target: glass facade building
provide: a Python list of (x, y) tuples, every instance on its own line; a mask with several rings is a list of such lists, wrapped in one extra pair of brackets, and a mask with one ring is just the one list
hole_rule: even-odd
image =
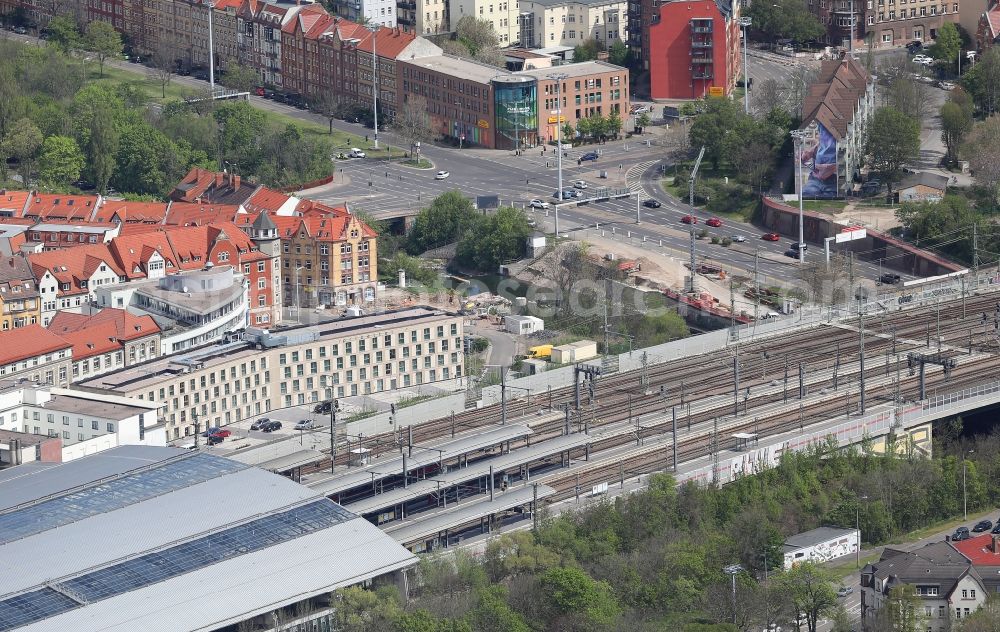
[(534, 147), (537, 143), (538, 118), (537, 95), (537, 80), (532, 77), (512, 75), (496, 77), (491, 80), (494, 96), (495, 128), (495, 148), (508, 150)]

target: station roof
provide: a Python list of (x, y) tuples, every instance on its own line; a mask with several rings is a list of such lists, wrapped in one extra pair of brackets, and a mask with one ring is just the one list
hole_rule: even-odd
[[(472, 433), (464, 437), (440, 444), (431, 449), (415, 447), (413, 456), (406, 459), (407, 470), (413, 470), (476, 451), (482, 450), (501, 443), (525, 437), (532, 433), (529, 427), (518, 424), (508, 424), (503, 426), (496, 426), (490, 430)], [(326, 496), (347, 491), (384, 478), (402, 473), (403, 465), (403, 456), (397, 456), (360, 469), (354, 469), (342, 475), (317, 481), (309, 486), (316, 492)]]
[(276, 441), (272, 441), (242, 449), (225, 456), (239, 462), (275, 472), (285, 472), (294, 468), (317, 462), (327, 457), (319, 451), (311, 449), (305, 449), (297, 442), (295, 437), (289, 437)]
[[(435, 513), (427, 517), (412, 521), (406, 521), (388, 526), (385, 531), (398, 542), (404, 545), (421, 541), (434, 536), (446, 530), (462, 526), (486, 516), (518, 507), (530, 503), (534, 496), (533, 484), (496, 493), (492, 503), (487, 496), (480, 500), (462, 503)], [(538, 498), (542, 499), (555, 493), (554, 488), (538, 483)]]
[(124, 632), (139, 629), (152, 632), (219, 629), (287, 605), (411, 565), (416, 559), (374, 526), (335, 503), (283, 477), (218, 456), (178, 449), (143, 446), (123, 446), (45, 469), (27, 468), (22, 475), (0, 477), (0, 554), (18, 562), (18, 572), (0, 574), (0, 630), (59, 631), (73, 629)]
[(591, 441), (593, 437), (578, 433), (563, 436), (528, 447), (513, 450), (509, 453), (477, 461), (466, 467), (450, 469), (447, 473), (435, 475), (432, 479), (422, 480), (410, 483), (408, 487), (398, 487), (387, 492), (346, 504), (348, 509), (360, 515), (364, 515), (429, 494), (441, 488), (445, 488), (489, 475), (491, 465), (495, 472), (501, 472), (514, 467), (582, 446)]

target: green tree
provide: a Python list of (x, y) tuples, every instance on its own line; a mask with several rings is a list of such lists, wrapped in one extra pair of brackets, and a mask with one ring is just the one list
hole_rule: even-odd
[(640, 134), (644, 128), (651, 124), (651, 118), (648, 113), (643, 112), (636, 117), (635, 126), (639, 129), (637, 130)]
[(471, 55), (475, 56), (480, 50), (498, 48), (499, 40), (491, 21), (484, 19), (479, 19), (473, 16), (465, 16), (460, 19), (455, 26), (456, 39), (467, 47)]
[(604, 51), (604, 44), (593, 38), (589, 38), (580, 44), (574, 47), (572, 60), (576, 62), (596, 60), (599, 52)]
[(629, 62), (630, 52), (628, 48), (622, 40), (616, 39), (608, 49), (608, 61), (613, 64), (620, 66), (627, 66)]
[(564, 142), (571, 143), (576, 135), (574, 129), (570, 123), (567, 122), (563, 124), (562, 131), (562, 138)]
[(541, 575), (539, 583), (555, 616), (555, 621), (564, 618), (572, 620), (579, 618), (588, 623), (609, 625), (619, 614), (619, 607), (615, 600), (610, 586), (603, 582), (596, 581), (583, 570), (577, 567), (557, 567), (550, 569)]
[(241, 65), (235, 60), (228, 60), (225, 71), (219, 79), (219, 82), (226, 87), (239, 92), (250, 92), (260, 82), (260, 78), (255, 70), (246, 66)]
[(519, 613), (512, 609), (507, 602), (507, 591), (503, 586), (495, 585), (476, 591), (476, 604), (466, 617), (467, 621), (476, 632), (530, 632), (531, 628)]
[(119, 134), (108, 114), (103, 111), (98, 111), (91, 124), (88, 142), (86, 148), (87, 164), (86, 171), (88, 176), (100, 193), (106, 193), (108, 185), (116, 167), (116, 157), (119, 145)]
[(25, 188), (29, 187), (39, 151), (44, 140), (41, 132), (35, 124), (29, 119), (22, 119), (13, 125), (12, 129), (3, 140), (4, 154), (16, 160), (18, 164), (17, 171)]
[(889, 632), (921, 632), (924, 628), (923, 603), (921, 598), (916, 594), (914, 586), (906, 584), (891, 587), (888, 597), (877, 615), (877, 629)]
[(39, 161), (39, 178), (43, 185), (55, 188), (62, 188), (79, 179), (85, 163), (83, 155), (73, 138), (62, 136), (50, 136), (43, 141)]
[(621, 116), (616, 112), (612, 112), (605, 120), (605, 131), (607, 135), (617, 138), (620, 134), (623, 126), (623, 122)]
[(222, 159), (232, 164), (239, 174), (256, 174), (263, 158), (262, 150), (266, 129), (266, 120), (263, 112), (244, 101), (231, 101), (217, 107), (213, 115), (221, 130), (220, 140)]
[(973, 67), (962, 75), (962, 85), (972, 98), (978, 110), (987, 116), (1000, 110), (1000, 47), (993, 46), (983, 53)]
[(824, 569), (810, 562), (799, 564), (776, 579), (780, 590), (784, 590), (794, 605), (804, 616), (808, 632), (816, 632), (819, 620), (832, 611), (837, 606), (837, 597), (832, 585), (832, 576)]
[(950, 66), (956, 66), (959, 53), (961, 52), (961, 38), (956, 24), (952, 22), (944, 22), (937, 31), (937, 35), (935, 40), (929, 51), (931, 56), (936, 59), (944, 61)]
[(718, 169), (725, 154), (724, 151), (728, 141), (728, 137), (736, 127), (738, 122), (743, 115), (738, 106), (727, 98), (707, 98), (705, 112), (699, 115), (690, 127), (689, 136), (692, 147), (697, 148), (704, 145), (706, 149), (705, 156), (712, 164), (714, 169)]
[(975, 175), (977, 184), (985, 189), (995, 209), (1000, 201), (1000, 116), (994, 115), (974, 125), (963, 147), (962, 152), (969, 160), (970, 168)]
[(63, 15), (59, 15), (51, 19), (47, 26), (49, 34), (49, 43), (65, 53), (77, 50), (81, 47), (81, 37), (76, 23), (72, 18)]
[(84, 42), (84, 47), (89, 51), (94, 53), (98, 59), (99, 65), (99, 74), (103, 79), (103, 67), (108, 57), (121, 57), (123, 49), (123, 44), (121, 36), (109, 23), (101, 21), (94, 21), (87, 24)]
[(903, 165), (917, 157), (920, 142), (918, 124), (912, 119), (899, 111), (889, 107), (877, 109), (869, 125), (866, 151), (871, 169), (875, 172), (888, 187), (888, 194), (891, 199), (893, 192), (893, 185), (901, 179)]
[(373, 630), (392, 630), (395, 622), (399, 617), (401, 613), (398, 603), (386, 593), (375, 592), (358, 587), (351, 587), (334, 592), (332, 601), (335, 605), (334, 614), (334, 628), (340, 632), (369, 632)]
[(973, 125), (972, 117), (970, 112), (957, 103), (949, 101), (942, 105), (940, 112), (942, 139), (947, 149), (947, 159), (951, 164), (958, 160), (958, 150)]
[(435, 198), (428, 208), (422, 209), (417, 215), (408, 238), (407, 250), (415, 255), (459, 240), (473, 224), (477, 218), (472, 202), (458, 191), (448, 191)]
[(522, 210), (509, 207), (503, 207), (487, 217), (478, 216), (474, 225), (470, 227), (458, 244), (456, 256), (459, 262), (470, 268), (482, 271), (497, 271), (500, 265), (522, 258), (526, 250), (527, 239), (531, 232), (527, 218)]
[(773, 41), (779, 39), (791, 39), (800, 42), (815, 40), (822, 36), (824, 32), (824, 27), (810, 11), (803, 0), (775, 0), (774, 2), (760, 3), (751, 3), (747, 15), (752, 18), (754, 29), (762, 33)]

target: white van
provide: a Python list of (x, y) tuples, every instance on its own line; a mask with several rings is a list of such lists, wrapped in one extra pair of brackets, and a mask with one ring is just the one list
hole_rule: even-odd
[(352, 148), (348, 154), (350, 158), (365, 158), (367, 153), (358, 148)]

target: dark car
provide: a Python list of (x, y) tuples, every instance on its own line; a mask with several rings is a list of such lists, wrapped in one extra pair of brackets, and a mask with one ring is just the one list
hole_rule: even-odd
[(973, 527), (972, 531), (978, 533), (989, 531), (993, 528), (993, 523), (989, 520), (982, 520)]
[(216, 445), (223, 442), (224, 438), (216, 435), (212, 435), (207, 438), (207, 443), (209, 446)]
[(971, 537), (969, 529), (966, 527), (958, 527), (952, 536), (952, 541), (960, 541), (969, 539)]
[(252, 430), (262, 430), (263, 427), (271, 421), (269, 418), (263, 417), (265, 418), (260, 418), (253, 422), (250, 428)]
[(583, 154), (580, 158), (581, 161), (596, 161), (600, 156), (595, 152), (591, 151)]
[(206, 437), (208, 437), (216, 432), (220, 430), (220, 428), (218, 427), (210, 427), (205, 430), (205, 431), (201, 433), (201, 436)]
[(643, 202), (644, 206), (651, 208), (660, 208), (662, 205), (658, 200), (654, 199), (648, 199)]
[(22, 35), (27, 34), (27, 30), (25, 27), (21, 26), (15, 26), (13, 30), (16, 34), (20, 34)]
[(791, 257), (789, 258), (798, 259), (799, 257), (799, 250), (795, 249), (789, 249), (784, 252), (785, 257)]
[(994, 527), (991, 532), (993, 534), (1000, 534), (1000, 520), (998, 520), (998, 521)]
[(912, 55), (923, 49), (923, 45), (921, 41), (914, 40), (907, 44), (906, 47), (907, 51)]
[(329, 401), (325, 401), (314, 406), (313, 412), (316, 414), (327, 414), (331, 411), (331, 407), (332, 403)]
[(899, 283), (901, 279), (900, 275), (896, 274), (888, 273), (883, 273), (879, 278), (880, 282), (884, 284), (894, 284)]
[(280, 421), (273, 420), (262, 426), (261, 431), (268, 433), (273, 432), (283, 427)]

